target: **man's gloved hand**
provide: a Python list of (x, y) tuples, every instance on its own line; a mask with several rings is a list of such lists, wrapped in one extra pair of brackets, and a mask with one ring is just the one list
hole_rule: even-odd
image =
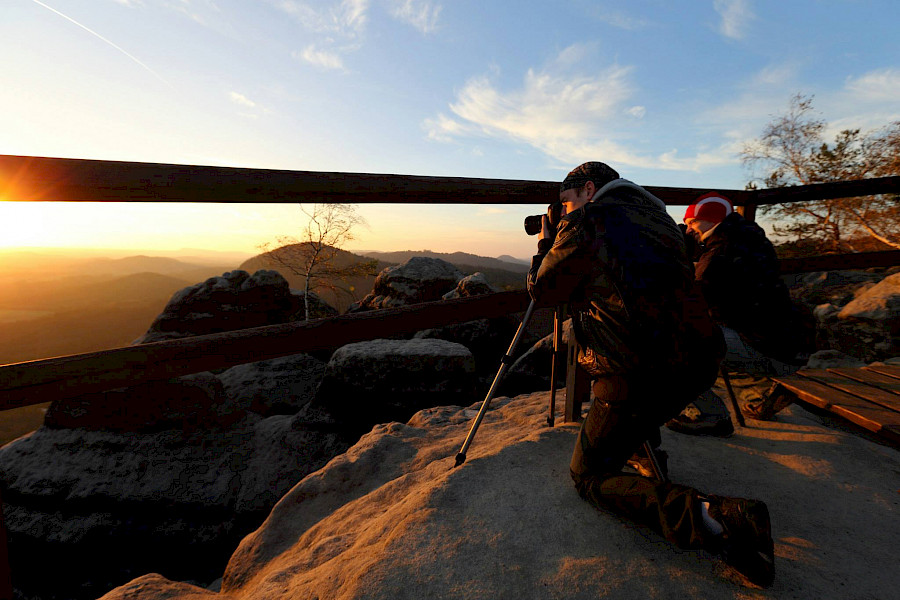
[(542, 228), (541, 235), (542, 239), (554, 239), (558, 225), (564, 210), (561, 202), (557, 202), (549, 205), (546, 213), (542, 219)]

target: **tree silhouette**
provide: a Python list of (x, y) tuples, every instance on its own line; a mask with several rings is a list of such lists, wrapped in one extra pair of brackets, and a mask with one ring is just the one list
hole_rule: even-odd
[(377, 274), (377, 260), (361, 261), (339, 266), (337, 259), (343, 245), (355, 238), (353, 231), (354, 227), (367, 225), (365, 219), (358, 214), (353, 204), (313, 204), (310, 209), (300, 204), (300, 209), (309, 219), (299, 239), (285, 236), (277, 238), (274, 250), (271, 243), (260, 245), (268, 261), (304, 278), (304, 307), (306, 320), (310, 319), (309, 293), (317, 290), (326, 289), (336, 293), (346, 294), (355, 299), (353, 290), (346, 288), (346, 280), (351, 277)]
[[(787, 114), (776, 118), (766, 126), (761, 137), (747, 144), (740, 154), (744, 165), (752, 171), (764, 173), (747, 184), (749, 189), (755, 189), (760, 182), (766, 187), (777, 187), (900, 175), (900, 121), (864, 134), (858, 129), (841, 130), (830, 145), (822, 139), (828, 124), (813, 115), (812, 98), (798, 94), (792, 97)], [(760, 212), (774, 216), (778, 222), (773, 226), (776, 234), (794, 237), (797, 242), (803, 241), (816, 252), (852, 252), (888, 247), (900, 250), (900, 204), (895, 194), (846, 198), (764, 206)]]

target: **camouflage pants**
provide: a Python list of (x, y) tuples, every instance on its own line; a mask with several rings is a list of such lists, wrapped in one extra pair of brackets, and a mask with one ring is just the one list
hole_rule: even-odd
[(658, 438), (660, 422), (653, 418), (637, 414), (633, 409), (642, 399), (639, 392), (630, 392), (628, 385), (623, 378), (615, 376), (598, 380), (593, 389), (595, 398), (578, 434), (570, 466), (571, 472), (578, 494), (597, 507), (609, 510), (650, 527), (677, 546), (685, 548), (701, 548), (710, 536), (703, 527), (700, 509), (701, 493), (690, 487), (669, 482), (663, 483), (638, 475), (621, 472), (627, 461), (648, 439)]

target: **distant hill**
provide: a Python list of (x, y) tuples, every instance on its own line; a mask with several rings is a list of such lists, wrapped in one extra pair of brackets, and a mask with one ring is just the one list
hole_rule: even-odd
[[(341, 312), (345, 311), (350, 304), (365, 297), (374, 287), (375, 276), (363, 276), (349, 279), (344, 285), (351, 293), (350, 297), (346, 294), (335, 294), (325, 290), (314, 292), (326, 302)], [(276, 249), (256, 256), (243, 262), (238, 268), (253, 274), (256, 270), (265, 269), (276, 270), (287, 279), (292, 289), (302, 290), (305, 286), (305, 277), (293, 273), (272, 260), (269, 255), (281, 252), (286, 252), (296, 244)], [(366, 262), (372, 259), (341, 250), (337, 250), (336, 265), (342, 267), (357, 263)], [(377, 272), (397, 263), (392, 263), (378, 260)]]
[(410, 258), (416, 256), (422, 256), (441, 259), (455, 265), (465, 265), (469, 267), (499, 269), (509, 271), (527, 273), (529, 264), (509, 256), (498, 258), (485, 257), (462, 252), (446, 253), (441, 253), (424, 250), (415, 251), (407, 250), (408, 251), (385, 252), (365, 252), (364, 255), (381, 260), (397, 264), (405, 262)]
[[(342, 266), (375, 258), (378, 262), (378, 272), (390, 266), (404, 263), (413, 257), (422, 256), (441, 259), (451, 263), (466, 275), (481, 271), (492, 285), (500, 289), (520, 289), (524, 287), (528, 266), (520, 262), (511, 262), (459, 252), (455, 253), (437, 253), (428, 251), (376, 252), (366, 252), (362, 255), (340, 250), (338, 254), (338, 264)], [(337, 296), (327, 291), (317, 292), (327, 302), (342, 312), (354, 301), (362, 298), (373, 290), (375, 277), (359, 277), (351, 279), (348, 283), (353, 288), (354, 298), (349, 298), (344, 294)], [(303, 289), (305, 278), (286, 271), (276, 263), (266, 258), (268, 252), (252, 258), (241, 264), (239, 268), (251, 273), (259, 269), (271, 269), (279, 271), (288, 281), (293, 289)], [(277, 249), (270, 252), (277, 252), (282, 249)]]
[(530, 269), (531, 261), (529, 260), (521, 259), (513, 257), (509, 255), (502, 255), (496, 258), (501, 261), (508, 262), (515, 264), (522, 264), (528, 266)]

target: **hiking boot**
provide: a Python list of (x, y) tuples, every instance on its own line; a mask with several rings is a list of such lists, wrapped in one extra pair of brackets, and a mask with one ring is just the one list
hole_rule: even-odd
[[(652, 479), (656, 479), (656, 474), (654, 471), (652, 463), (643, 448), (626, 461), (626, 466), (637, 472), (640, 475)], [(655, 447), (654, 452), (661, 471), (664, 478), (668, 476), (667, 465), (668, 454), (663, 450)]]
[(745, 415), (757, 420), (766, 421), (774, 421), (774, 412), (770, 403), (769, 403), (764, 399), (762, 400), (748, 403), (744, 408), (743, 411)]
[(753, 583), (768, 588), (774, 581), (774, 551), (769, 514), (767, 507), (763, 502), (749, 499), (711, 496), (707, 499), (710, 503), (709, 515), (724, 527), (724, 531), (713, 543), (709, 549), (722, 555), (724, 562), (732, 567)]
[(680, 433), (690, 435), (705, 435), (717, 437), (730, 437), (734, 432), (734, 427), (730, 418), (693, 418), (689, 415), (682, 413), (667, 422), (666, 427), (671, 430)]

